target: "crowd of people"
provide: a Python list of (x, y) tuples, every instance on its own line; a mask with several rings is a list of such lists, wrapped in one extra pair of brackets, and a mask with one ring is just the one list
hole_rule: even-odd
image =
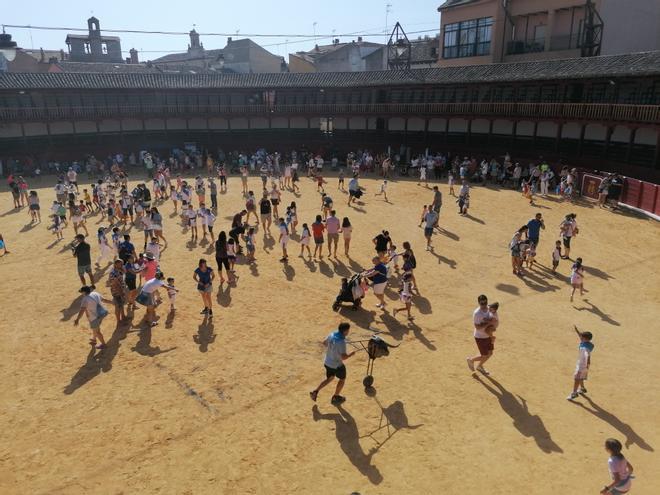
[[(82, 299), (75, 325), (86, 315), (90, 331), (89, 343), (102, 351), (107, 346), (101, 326), (109, 311), (104, 304), (112, 304), (118, 325), (127, 324), (141, 306), (145, 308), (144, 325), (158, 326), (158, 307), (168, 300), (170, 315), (175, 315), (178, 290), (172, 277), (166, 277), (162, 253), (167, 247), (162, 212), (169, 204), (193, 244), (201, 237), (213, 243), (217, 270), (204, 258), (200, 258), (192, 275), (203, 306), (200, 313), (206, 319), (213, 318), (213, 284), (236, 284), (239, 276), (236, 272), (237, 259), (243, 257), (248, 265), (257, 261), (255, 235), (258, 229), (275, 240), (271, 232), (274, 226), (283, 264), (290, 263), (290, 244), (295, 238), (300, 245), (299, 257), (312, 261), (338, 257), (339, 240), (341, 236), (343, 256), (350, 257), (353, 228), (349, 215), (353, 206), (364, 205), (365, 188), (358, 182), (364, 175), (377, 174), (383, 179), (373, 199), (388, 201), (387, 191), (393, 174), (418, 174), (420, 185), (435, 181), (419, 218), (427, 251), (433, 251), (433, 236), (439, 231), (443, 196), (436, 182), (446, 180), (460, 215), (469, 215), (471, 184), (492, 184), (519, 189), (533, 205), (533, 196), (555, 194), (570, 201), (575, 195), (576, 171), (564, 166), (557, 174), (542, 158), (526, 167), (512, 161), (508, 153), (501, 163), (496, 159), (478, 161), (466, 157), (424, 154), (413, 158), (408, 169), (401, 169), (401, 157), (362, 151), (348, 154), (343, 164), (334, 156), (329, 166), (337, 175), (336, 188), (329, 186), (326, 161), (321, 155), (307, 152), (269, 153), (262, 149), (252, 154), (242, 153), (212, 156), (175, 150), (169, 157), (147, 152), (114, 155), (103, 161), (90, 157), (66, 167), (54, 165), (55, 175), (48, 227), (59, 241), (70, 226), (75, 237), (69, 248), (76, 259)], [(378, 310), (386, 310), (385, 290), (390, 283), (398, 287), (401, 306), (393, 309), (394, 318), (401, 311), (412, 322), (415, 297), (420, 295), (414, 273), (418, 263), (409, 240), (397, 247), (386, 229), (372, 238), (374, 247), (373, 266), (359, 274), (362, 294), (372, 290)], [(562, 260), (571, 260), (570, 301), (578, 290), (583, 295), (585, 269), (581, 258), (571, 259), (572, 240), (580, 233), (574, 212), (567, 215), (558, 227), (552, 247), (539, 251), (541, 232), (547, 228), (541, 212), (516, 230), (509, 244), (513, 275), (523, 277), (538, 264), (537, 255), (548, 259), (555, 274)], [(477, 354), (466, 359), (469, 371), (490, 375), (484, 364), (492, 358), (499, 321), (499, 304), (480, 294), (473, 318)], [(337, 405), (347, 400), (341, 394), (347, 375), (344, 361), (356, 353), (345, 351), (350, 324), (344, 322), (322, 342), (326, 345), (325, 378), (309, 395), (315, 402), (321, 389), (338, 379), (331, 403)], [(218, 212), (218, 193), (228, 190), (227, 177), (234, 173), (240, 176), (244, 205), (222, 205), (235, 210), (228, 230), (214, 230)], [(283, 201), (285, 195), (300, 191), (301, 174), (313, 180), (320, 198), (319, 213), (309, 223), (299, 218), (296, 201)], [(42, 222), (40, 198), (23, 177), (11, 175), (8, 181), (16, 208), (27, 207), (33, 224)], [(621, 445), (614, 439), (607, 440), (613, 483), (606, 488), (609, 493), (627, 493), (633, 468), (621, 456)], [(587, 393), (585, 384), (593, 350), (592, 333), (578, 331), (579, 358), (569, 401)], [(110, 300), (97, 291), (92, 267), (111, 266), (108, 276)], [(128, 178), (141, 163), (149, 178), (131, 187)], [(99, 227), (91, 236), (86, 221), (93, 214), (108, 226)], [(251, 186), (250, 175), (259, 175), (261, 188), (255, 193)], [(337, 204), (330, 195), (346, 193), (346, 205)], [(133, 226), (142, 234), (131, 236), (126, 227)], [(84, 185), (79, 176), (86, 171), (89, 185)], [(0, 236), (0, 249), (8, 253), (4, 239)], [(99, 255), (92, 261), (92, 244)], [(341, 205), (349, 214), (337, 215)], [(461, 185), (457, 196), (453, 185)]]

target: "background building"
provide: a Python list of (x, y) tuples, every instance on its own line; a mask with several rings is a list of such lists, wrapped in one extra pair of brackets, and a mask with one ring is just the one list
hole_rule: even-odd
[(352, 72), (382, 70), (387, 69), (387, 53), (384, 44), (363, 41), (360, 36), (356, 39), (348, 43), (340, 43), (338, 39), (333, 40), (333, 44), (325, 45), (316, 45), (311, 51), (300, 51), (289, 55), (289, 71), (294, 72)]
[(80, 35), (68, 34), (65, 41), (68, 47), (68, 59), (72, 62), (101, 62), (124, 63), (122, 54), (120, 38), (112, 36), (101, 36), (100, 21), (94, 17), (88, 19), (88, 35)]
[[(439, 65), (444, 66), (460, 66), (477, 64), (577, 57), (584, 56), (585, 30), (589, 9), (585, 0), (447, 0), (437, 9), (441, 14), (441, 40)], [(593, 0), (592, 4), (598, 14), (594, 18), (596, 25), (602, 20), (602, 35), (596, 30), (601, 55), (606, 55), (656, 50), (660, 50), (660, 0)]]
[(229, 36), (225, 48), (206, 50), (200, 40), (199, 34), (193, 29), (190, 33), (190, 43), (186, 52), (169, 54), (151, 61), (153, 64), (165, 70), (180, 70), (183, 66), (190, 69), (207, 70), (222, 72), (249, 73), (274, 73), (286, 71), (286, 63), (282, 57), (276, 56), (249, 39), (234, 40)]

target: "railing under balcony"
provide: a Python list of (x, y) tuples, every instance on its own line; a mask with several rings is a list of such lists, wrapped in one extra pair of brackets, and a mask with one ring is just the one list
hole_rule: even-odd
[(593, 104), (571, 103), (466, 103), (396, 103), (374, 104), (314, 104), (272, 105), (141, 105), (94, 107), (44, 107), (0, 108), (0, 123), (16, 123), (34, 121), (54, 121), (97, 120), (111, 118), (135, 118), (139, 119), (157, 117), (203, 118), (257, 116), (267, 117), (288, 116), (326, 117), (359, 115), (370, 116), (410, 116), (433, 117), (452, 116), (524, 119), (537, 120), (541, 119), (644, 123), (655, 124), (660, 123), (660, 105)]

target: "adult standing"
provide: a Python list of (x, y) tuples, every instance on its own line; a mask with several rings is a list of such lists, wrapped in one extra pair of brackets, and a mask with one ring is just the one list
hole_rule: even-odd
[(327, 336), (323, 343), (326, 348), (324, 363), (326, 374), (326, 379), (321, 382), (310, 394), (311, 400), (316, 401), (319, 391), (334, 380), (335, 376), (338, 380), (334, 394), (330, 402), (335, 406), (345, 402), (346, 398), (340, 395), (345, 383), (347, 372), (343, 361), (354, 355), (356, 351), (349, 353), (346, 352), (346, 339), (350, 330), (350, 324), (345, 322), (341, 322), (336, 331)]
[(560, 233), (562, 237), (564, 249), (564, 254), (561, 259), (570, 259), (571, 240), (579, 231), (577, 226), (576, 217), (576, 213), (569, 213), (565, 218), (560, 225)]
[[(337, 250), (339, 235), (341, 229), (339, 220), (336, 216), (336, 211), (331, 209), (330, 214), (326, 220), (326, 226), (328, 242), (328, 258), (334, 254), (335, 259), (337, 256)], [(334, 243), (334, 251), (332, 247)]]
[(165, 246), (167, 246), (167, 241), (163, 235), (163, 221), (162, 216), (156, 207), (152, 207), (150, 216), (151, 218), (151, 228), (153, 235), (159, 238), (164, 242)]
[(387, 230), (383, 230), (380, 234), (373, 238), (372, 242), (374, 243), (376, 252), (381, 260), (385, 259), (388, 249), (390, 249), (392, 245), (392, 241), (389, 233)]
[(380, 302), (375, 306), (381, 310), (385, 307), (384, 292), (387, 285), (387, 267), (381, 260), (379, 257), (374, 257), (372, 260), (374, 267), (363, 275), (372, 281), (372, 287), (375, 295)]
[(343, 217), (341, 231), (343, 235), (345, 255), (349, 258), (349, 252), (350, 244), (352, 236), (353, 228), (348, 217)]
[(135, 262), (136, 258), (135, 254), (132, 254), (127, 257), (127, 260), (124, 266), (125, 272), (125, 283), (128, 291), (127, 300), (128, 308), (134, 310), (138, 307), (135, 304), (135, 299), (137, 295), (137, 275), (143, 268)]
[(494, 324), (495, 323), (490, 314), (489, 309), (487, 296), (482, 294), (478, 298), (478, 302), (479, 306), (473, 311), (474, 337), (478, 349), (480, 354), (467, 358), (467, 363), (470, 370), (475, 371), (474, 363), (478, 362), (479, 364), (476, 369), (485, 375), (490, 373), (482, 366), (493, 355), (494, 345), (492, 335)]
[(204, 309), (199, 313), (205, 315), (212, 319), (213, 316), (211, 294), (212, 290), (212, 282), (215, 277), (215, 274), (212, 268), (208, 267), (206, 259), (199, 259), (198, 268), (195, 269), (193, 276), (194, 281), (197, 282), (197, 288), (202, 298), (204, 305)]
[(85, 237), (82, 233), (75, 236), (76, 242), (73, 248), (73, 256), (77, 258), (77, 269), (79, 277), (84, 286), (85, 282), (85, 274), (88, 274), (90, 281), (90, 286), (92, 286), (94, 282), (91, 267), (91, 246), (85, 241)]
[(99, 349), (106, 349), (106, 343), (101, 331), (101, 324), (103, 320), (108, 314), (107, 309), (103, 306), (102, 302), (106, 302), (99, 293), (95, 291), (94, 285), (80, 287), (79, 291), (83, 296), (79, 312), (74, 321), (74, 325), (77, 326), (83, 314), (86, 314), (89, 322), (91, 333), (91, 337), (89, 343)]
[(264, 192), (259, 204), (260, 214), (262, 226), (265, 232), (263, 233), (270, 232), (270, 230), (272, 219), (272, 208), (271, 203), (268, 198), (268, 193)]
[(431, 209), (436, 212), (438, 217), (435, 222), (434, 227), (436, 227), (438, 223), (441, 208), (442, 204), (442, 194), (439, 190), (437, 185), (433, 187), (434, 195), (433, 200), (430, 206)]
[(227, 235), (225, 231), (221, 231), (215, 244), (215, 255), (218, 268), (218, 272), (220, 276), (220, 283), (222, 284), (226, 281), (223, 277), (223, 266), (227, 274), (229, 284), (231, 284), (233, 280), (233, 276), (230, 267), (229, 258), (227, 248)]
[(438, 220), (438, 213), (434, 209), (430, 209), (425, 213), (424, 218), (425, 225), (424, 228), (424, 234), (427, 242), (426, 247), (426, 251), (432, 251), (431, 241), (434, 229), (434, 225), (435, 226)]
[(545, 230), (545, 226), (544, 221), (540, 212), (536, 213), (535, 217), (529, 220), (527, 224), (527, 236), (528, 240), (536, 246), (538, 246), (540, 238), (540, 231), (541, 229)]
[(124, 240), (119, 243), (118, 250), (118, 255), (121, 260), (126, 264), (131, 256), (135, 257), (136, 253), (134, 245), (131, 243), (129, 234), (124, 234)]
[(124, 306), (126, 303), (127, 287), (124, 278), (125, 274), (126, 274), (123, 261), (120, 258), (114, 261), (113, 267), (109, 274), (108, 283), (110, 287), (110, 290), (115, 308), (115, 316), (118, 324), (126, 319), (126, 315), (124, 310)]

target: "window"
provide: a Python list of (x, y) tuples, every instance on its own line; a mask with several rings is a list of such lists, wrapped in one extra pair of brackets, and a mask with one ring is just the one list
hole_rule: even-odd
[(108, 48), (107, 43), (103, 42), (101, 45), (103, 55), (104, 54), (108, 54)]
[(84, 42), (84, 50), (85, 54), (91, 54), (91, 46), (89, 42)]
[(486, 55), (490, 54), (490, 48), (493, 22), (492, 17), (470, 20), (444, 25), (443, 59), (467, 57)]

